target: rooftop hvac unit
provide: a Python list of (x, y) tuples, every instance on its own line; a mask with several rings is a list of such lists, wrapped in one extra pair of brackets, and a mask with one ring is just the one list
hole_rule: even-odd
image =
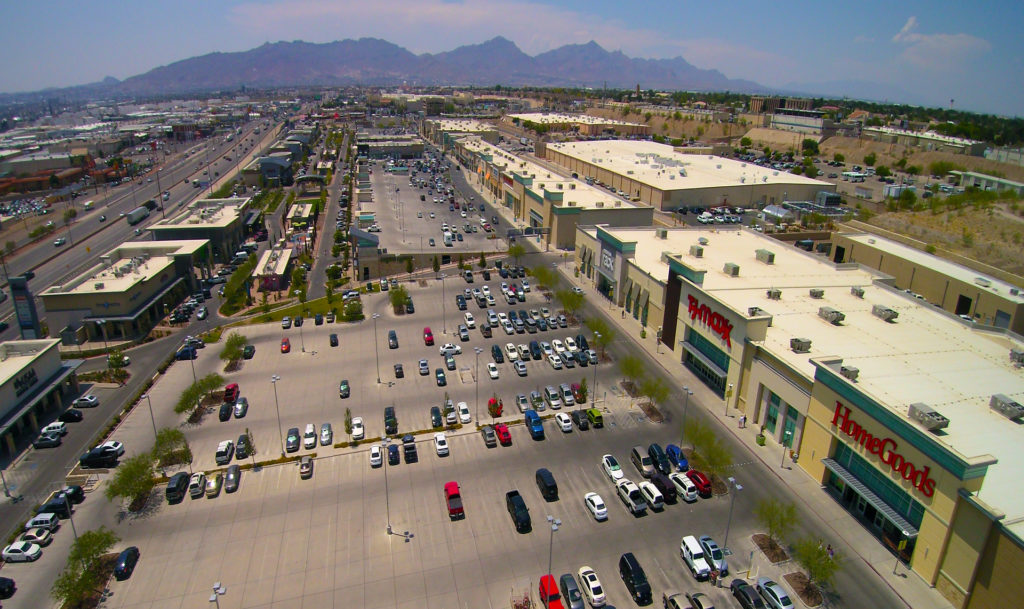
[(603, 201), (598, 201), (595, 203), (595, 207), (599, 208), (603, 208), (605, 204)]
[(986, 288), (991, 286), (991, 280), (983, 277), (977, 277), (973, 280), (975, 284)]
[(99, 290), (104, 289), (105, 284), (102, 282), (98, 282), (94, 283), (94, 288), (95, 290)]
[(740, 266), (734, 263), (725, 263), (723, 270), (726, 275), (730, 276), (735, 277), (739, 276)]
[(703, 247), (699, 245), (691, 245), (689, 251), (690, 255), (696, 258), (703, 258)]
[(876, 305), (878, 304), (872, 306), (872, 314), (887, 322), (893, 322), (898, 316), (898, 312), (890, 308), (883, 305)]
[(856, 381), (859, 375), (859, 369), (855, 367), (851, 366), (840, 366), (840, 374), (846, 378), (851, 381)]
[(1010, 288), (1009, 293), (1014, 296), (1016, 296), (1020, 295), (1020, 290), (1017, 288)]
[(698, 243), (703, 246), (707, 246), (709, 244), (709, 240), (705, 237), (701, 237), (698, 239)]
[(755, 251), (757, 260), (769, 265), (774, 264), (774, 253), (769, 250), (763, 249), (759, 249)]
[(663, 239), (667, 239), (668, 232), (667, 229), (663, 228), (659, 228), (657, 229), (656, 230), (656, 234), (658, 238)]
[(824, 289), (810, 289), (809, 294), (811, 298), (816, 299), (820, 299), (824, 297)]
[(851, 294), (857, 297), (862, 298), (864, 297), (865, 290), (861, 287), (857, 286), (853, 286), (851, 289)]
[(1010, 354), (1010, 358), (1012, 362), (1019, 364), (1024, 364), (1024, 350), (1018, 349), (1011, 349)]
[(845, 314), (844, 314), (838, 310), (831, 307), (819, 307), (818, 316), (835, 325), (839, 325), (845, 318)]
[(771, 288), (766, 291), (766, 297), (771, 300), (781, 300), (781, 289)]
[(614, 200), (614, 206), (616, 207), (620, 207), (622, 202), (620, 200), (616, 200), (615, 202)]
[(790, 349), (796, 353), (807, 353), (810, 351), (811, 343), (811, 339), (801, 338), (791, 338), (790, 343)]
[(922, 425), (926, 429), (930, 431), (935, 431), (947, 427), (950, 420), (938, 412), (928, 405), (923, 403), (915, 403), (910, 405), (909, 414), (910, 418)]
[(763, 310), (756, 306), (752, 306), (748, 308), (748, 317), (755, 317), (759, 315)]
[(990, 400), (990, 408), (1001, 414), (1011, 420), (1015, 420), (1024, 415), (1024, 406), (1014, 401), (1004, 394), (994, 394)]

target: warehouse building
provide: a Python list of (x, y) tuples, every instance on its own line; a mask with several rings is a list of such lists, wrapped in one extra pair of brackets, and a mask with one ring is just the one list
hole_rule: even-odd
[(675, 210), (681, 207), (699, 207), (708, 208), (725, 205), (752, 208), (789, 201), (813, 201), (820, 190), (835, 191), (834, 184), (756, 165), (704, 154), (689, 154), (686, 149), (647, 141), (601, 140), (547, 144), (544, 149), (545, 158), (584, 178), (622, 193), (628, 198), (640, 200), (661, 210)]
[(512, 211), (518, 225), (550, 247), (570, 250), (574, 247), (577, 225), (599, 223), (614, 226), (647, 226), (653, 223), (654, 210), (651, 206), (630, 201), (580, 180), (566, 177), (528, 160), (501, 149), (476, 137), (465, 137), (455, 141), (455, 158), (472, 172), (492, 203), (503, 205)]
[(193, 270), (209, 257), (209, 245), (207, 240), (180, 240), (176, 241), (137, 241), (127, 242), (100, 256), (100, 262), (64, 283), (48, 287), (40, 295), (46, 310), (50, 332), (64, 334), (69, 331), (86, 340), (121, 341), (133, 340), (145, 335), (176, 305), (188, 295), (201, 290)]
[(473, 135), (491, 144), (497, 144), (499, 140), (499, 133), (494, 125), (473, 119), (432, 119), (421, 122), (421, 133), (424, 138), (444, 150), (451, 150), (454, 140), (469, 135)]
[(1024, 413), (1024, 343), (1018, 334), (977, 330), (950, 314), (892, 287), (893, 278), (855, 264), (837, 264), (748, 230), (659, 229), (653, 228), (620, 229), (595, 226), (578, 228), (576, 264), (604, 295), (646, 324), (657, 325), (662, 341), (692, 373), (749, 421), (747, 427), (759, 442), (786, 446), (794, 463), (850, 514), (851, 521), (874, 534), (883, 547), (958, 607), (1006, 607), (1024, 593), (1019, 573), (1024, 564), (1024, 494), (1020, 494), (1016, 463), (1024, 449), (1019, 422)]
[(178, 214), (157, 222), (149, 227), (157, 241), (208, 240), (212, 247), (213, 259), (224, 262), (230, 261), (245, 239), (245, 225), (243, 213), (250, 199), (242, 197), (219, 199), (201, 199), (194, 201)]
[(520, 114), (507, 114), (501, 120), (506, 123), (521, 126), (531, 123), (541, 126), (553, 131), (569, 132), (587, 136), (615, 135), (620, 137), (641, 136), (646, 136), (650, 134), (650, 127), (645, 124), (633, 123), (583, 114), (545, 113), (524, 113)]

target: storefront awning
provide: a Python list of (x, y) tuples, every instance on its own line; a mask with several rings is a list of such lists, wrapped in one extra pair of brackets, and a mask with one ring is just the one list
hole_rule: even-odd
[(918, 529), (908, 522), (891, 507), (868, 488), (857, 478), (834, 459), (827, 458), (822, 460), (823, 465), (838, 476), (843, 482), (851, 487), (889, 521), (896, 527), (903, 532), (905, 537), (914, 539), (918, 534)]
[(699, 350), (689, 343), (682, 341), (681, 344), (685, 350), (698, 360), (711, 371), (716, 374), (722, 379), (727, 379), (728, 373), (702, 353)]

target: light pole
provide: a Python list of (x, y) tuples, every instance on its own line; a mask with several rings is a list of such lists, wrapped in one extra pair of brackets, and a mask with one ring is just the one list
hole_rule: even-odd
[(479, 413), (479, 355), (485, 350), (480, 347), (475, 347), (474, 349), (476, 356), (476, 419), (479, 425), (480, 420)]
[(443, 334), (447, 335), (446, 334), (446, 309), (445, 286), (445, 278), (447, 277), (446, 273), (441, 272), (440, 276), (442, 285), (442, 305), (443, 327)]
[(78, 540), (77, 530), (74, 523), (72, 513), (72, 506), (67, 494), (63, 495), (65, 501), (66, 509), (67, 507), (69, 521), (71, 524), (74, 536), (76, 541)]
[(151, 416), (151, 421), (153, 426), (154, 436), (154, 440), (156, 443), (157, 433), (157, 429), (155, 423), (155, 419), (152, 407), (150, 396), (148, 393), (142, 395), (142, 397), (146, 397), (149, 408), (149, 412)]
[[(197, 383), (197, 378), (194, 366), (194, 357), (190, 357), (193, 355), (197, 355), (196, 351), (198, 350), (194, 347), (191, 347), (192, 351), (189, 358), (190, 363), (192, 371), (194, 384)], [(188, 346), (187, 338), (182, 344), (183, 347)]]
[(725, 531), (722, 548), (723, 552), (727, 547), (729, 533), (735, 500), (738, 492), (743, 490), (743, 486), (737, 483), (734, 477), (729, 477), (727, 480), (728, 484), (732, 487), (733, 491), (731, 495), (729, 514)]
[(276, 383), (282, 378), (278, 375), (274, 374), (270, 379), (274, 389), (275, 403), (275, 407), (277, 415), (280, 445), (281, 449), (281, 456), (285, 456), (285, 447), (283, 439), (282, 425), (281, 423), (278, 398)]
[(377, 333), (377, 320), (381, 315), (377, 313), (372, 314), (372, 318), (374, 322), (374, 342), (376, 363), (377, 375), (377, 383), (380, 384), (381, 383), (379, 367), (379, 353)]
[(209, 598), (209, 603), (215, 603), (216, 609), (220, 609), (219, 604), (219, 596), (226, 594), (227, 589), (220, 582), (216, 582), (213, 586), (211, 595)]
[[(561, 523), (560, 519), (557, 519), (550, 515), (547, 515), (547, 520), (550, 525), (549, 548), (549, 560), (547, 573), (551, 575), (552, 569), (553, 537), (554, 532), (558, 531), (559, 527)], [(548, 605), (550, 608), (550, 601), (548, 601)]]
[(300, 324), (299, 328), (300, 334), (301, 352), (305, 353), (304, 344), (304, 339), (302, 330), (302, 326)]
[(787, 441), (792, 435), (792, 431), (786, 430), (783, 435), (782, 442), (782, 457), (780, 463), (780, 468), (784, 468), (784, 464), (787, 446)]
[[(592, 400), (591, 407), (594, 408), (596, 407), (597, 381), (597, 365), (595, 362), (594, 367), (594, 380), (593, 384), (594, 386), (591, 393)], [(602, 335), (598, 332), (594, 332), (594, 339), (596, 343), (600, 339)]]
[(689, 397), (694, 393), (686, 386), (683, 387), (684, 395), (684, 405), (682, 425), (681, 433), (681, 437), (680, 448), (682, 449), (685, 443), (685, 437), (686, 419), (688, 408), (688, 403)]
[(388, 445), (390, 444), (391, 438), (386, 436), (381, 440), (382, 454), (382, 460), (384, 464), (385, 490), (386, 494), (386, 508), (387, 526), (386, 531), (388, 535), (392, 534), (392, 529), (390, 520), (389, 492), (387, 471), (388, 469), (387, 457), (388, 451)]

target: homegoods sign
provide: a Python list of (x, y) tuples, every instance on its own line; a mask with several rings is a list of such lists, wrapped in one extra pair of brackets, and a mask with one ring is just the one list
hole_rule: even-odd
[(920, 467), (911, 462), (898, 451), (899, 446), (897, 442), (891, 438), (874, 436), (850, 417), (851, 409), (837, 400), (831, 425), (838, 427), (838, 431), (850, 438), (868, 452), (875, 455), (893, 471), (909, 482), (923, 494), (928, 497), (932, 497), (935, 491), (936, 481), (930, 477), (930, 466)]

